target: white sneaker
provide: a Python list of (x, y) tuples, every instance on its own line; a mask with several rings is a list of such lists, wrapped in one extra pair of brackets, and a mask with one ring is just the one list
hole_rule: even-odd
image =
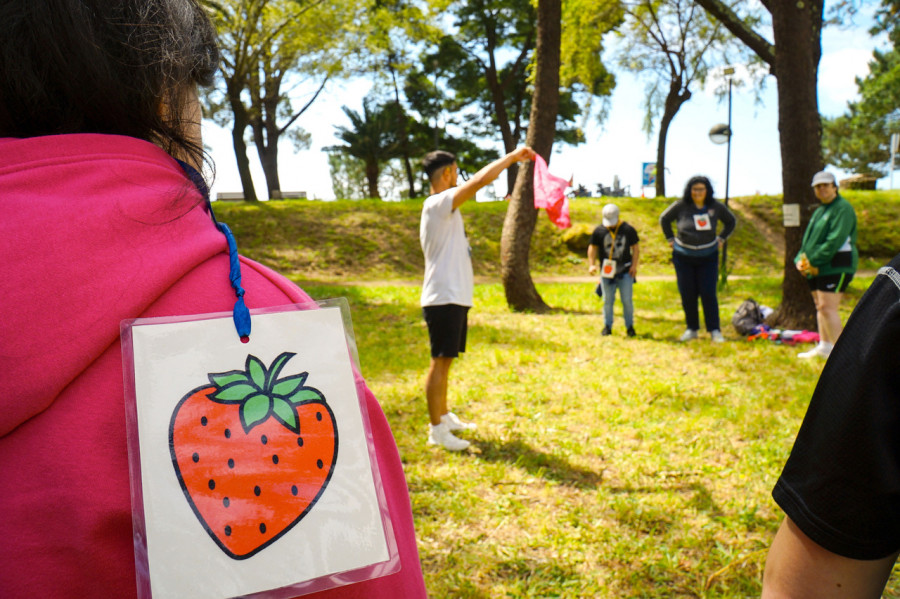
[(428, 441), (428, 445), (441, 445), (446, 449), (452, 451), (462, 451), (469, 447), (470, 442), (460, 439), (452, 434), (445, 422), (438, 425), (431, 425)]
[(714, 330), (710, 332), (712, 341), (717, 343), (721, 343), (726, 341), (722, 333), (718, 330)]
[(809, 359), (818, 357), (827, 358), (832, 350), (830, 346), (822, 341), (809, 351), (798, 353), (797, 357), (801, 359)]
[(474, 430), (477, 426), (473, 423), (462, 422), (453, 412), (449, 412), (441, 417), (441, 423), (446, 424), (449, 430), (451, 431)]
[(679, 341), (684, 342), (696, 339), (698, 338), (698, 331), (693, 329), (686, 329), (679, 339)]

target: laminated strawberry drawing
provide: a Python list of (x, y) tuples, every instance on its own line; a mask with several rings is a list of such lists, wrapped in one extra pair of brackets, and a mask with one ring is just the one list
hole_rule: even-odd
[(306, 385), (309, 372), (278, 378), (281, 372), (294, 353), (283, 352), (268, 367), (254, 355), (247, 356), (244, 370), (207, 374), (210, 383), (188, 392), (175, 407), (169, 426), (169, 449), (178, 481), (191, 508), (204, 529), (223, 552), (233, 559), (247, 559), (276, 542), (307, 515), (325, 491), (334, 471), (338, 449), (338, 430), (333, 412), (318, 389)]

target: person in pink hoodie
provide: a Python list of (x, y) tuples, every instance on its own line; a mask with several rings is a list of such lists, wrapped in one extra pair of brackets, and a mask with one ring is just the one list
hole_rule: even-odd
[[(14, 0), (0, 4), (0, 255), (3, 292), (0, 296), (0, 371), (0, 597), (126, 598), (137, 597), (119, 324), (124, 319), (230, 311), (236, 300), (228, 279), (229, 259), (226, 237), (216, 228), (204, 197), (205, 185), (197, 170), (204, 164), (195, 86), (210, 83), (218, 64), (214, 29), (195, 0)], [(318, 598), (418, 598), (426, 595), (415, 539), (409, 496), (397, 448), (381, 408), (368, 388), (365, 397), (378, 461), (402, 567), (394, 574), (309, 595)], [(242, 256), (244, 298), (249, 309), (309, 301), (310, 297), (285, 278)]]

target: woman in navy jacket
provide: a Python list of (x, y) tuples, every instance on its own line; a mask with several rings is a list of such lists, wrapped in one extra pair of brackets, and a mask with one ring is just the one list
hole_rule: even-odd
[[(714, 199), (712, 186), (708, 178), (703, 176), (695, 176), (688, 181), (681, 199), (674, 202), (661, 214), (659, 221), (665, 236), (673, 250), (673, 259), (686, 322), (686, 329), (679, 340), (687, 341), (698, 338), (699, 326), (698, 298), (702, 303), (706, 326), (714, 342), (723, 342), (724, 338), (721, 332), (716, 291), (719, 249), (735, 229), (736, 219), (726, 206)], [(722, 226), (721, 233), (716, 233), (720, 222)], [(676, 224), (676, 232), (672, 231), (672, 222)]]

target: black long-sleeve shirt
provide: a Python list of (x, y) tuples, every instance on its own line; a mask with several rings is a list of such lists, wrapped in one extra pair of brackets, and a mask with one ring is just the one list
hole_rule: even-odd
[[(659, 221), (666, 239), (671, 240), (686, 250), (701, 251), (714, 247), (717, 243), (717, 238), (727, 239), (733, 232), (736, 226), (736, 218), (726, 206), (716, 200), (712, 200), (701, 208), (697, 208), (693, 202), (680, 199), (671, 204), (659, 217)], [(719, 221), (723, 224), (721, 233), (717, 233)], [(676, 222), (676, 233), (672, 231), (672, 222)]]

